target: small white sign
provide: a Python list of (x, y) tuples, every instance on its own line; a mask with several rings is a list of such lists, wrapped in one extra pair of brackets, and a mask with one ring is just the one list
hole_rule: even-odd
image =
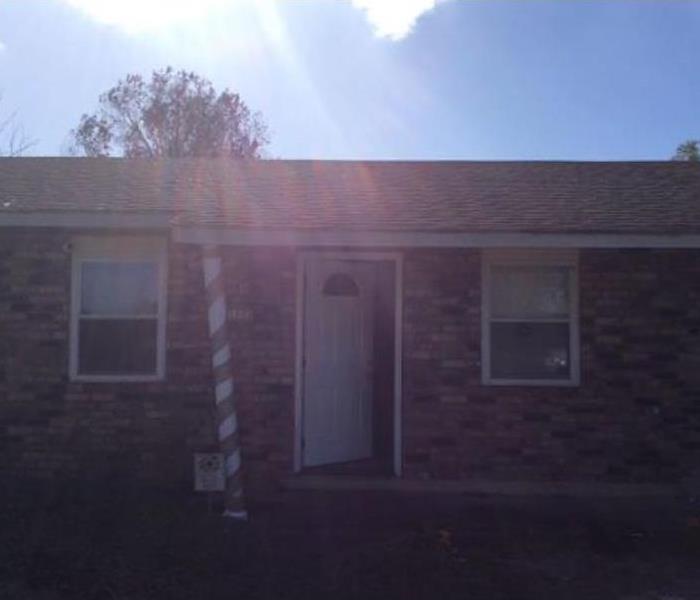
[(225, 487), (224, 464), (224, 458), (222, 453), (195, 453), (194, 458), (194, 469), (195, 491), (202, 491), (206, 492), (217, 491), (224, 491)]

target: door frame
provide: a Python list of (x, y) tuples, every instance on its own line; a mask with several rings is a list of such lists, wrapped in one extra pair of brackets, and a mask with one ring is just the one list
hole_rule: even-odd
[(393, 434), (393, 476), (400, 477), (402, 473), (402, 351), (403, 255), (399, 252), (381, 252), (346, 250), (333, 251), (321, 250), (304, 250), (297, 252), (296, 271), (296, 323), (294, 423), (294, 472), (299, 473), (303, 467), (302, 450), (304, 396), (304, 375), (303, 360), (305, 348), (304, 319), (306, 298), (304, 282), (307, 262), (313, 259), (356, 260), (393, 262), (395, 272), (394, 359), (394, 392), (393, 405), (394, 411)]

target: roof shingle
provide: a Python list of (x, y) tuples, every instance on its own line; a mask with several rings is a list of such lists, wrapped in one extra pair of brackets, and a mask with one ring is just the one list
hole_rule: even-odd
[(0, 212), (91, 211), (141, 213), (166, 213), (180, 224), (238, 228), (358, 231), (582, 233), (700, 233), (700, 164), (669, 162), (384, 162), (275, 160), (241, 161), (186, 159), (164, 161), (74, 158), (0, 158)]

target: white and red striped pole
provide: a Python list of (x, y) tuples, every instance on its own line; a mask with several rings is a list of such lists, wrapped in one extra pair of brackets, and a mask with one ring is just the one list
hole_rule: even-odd
[(224, 516), (242, 520), (247, 520), (241, 476), (241, 460), (240, 443), (234, 393), (234, 384), (231, 351), (226, 324), (226, 300), (222, 269), (222, 260), (217, 246), (204, 246), (202, 255), (205, 290), (208, 308), (208, 319), (215, 387), (215, 395), (219, 445), (224, 456), (225, 476), (225, 505)]

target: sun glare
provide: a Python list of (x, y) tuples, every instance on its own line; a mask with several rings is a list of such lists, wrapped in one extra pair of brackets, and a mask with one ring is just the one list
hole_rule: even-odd
[[(261, 6), (275, 4), (270, 0), (64, 0), (69, 4), (93, 19), (104, 24), (112, 25), (131, 33), (141, 33), (162, 30), (174, 25), (187, 24), (204, 19), (233, 5), (246, 5), (259, 13)], [(393, 40), (400, 40), (410, 33), (421, 16), (434, 9), (437, 4), (444, 0), (349, 0), (356, 9), (363, 11), (376, 36)]]
[(176, 24), (203, 18), (220, 9), (231, 4), (233, 0), (67, 0), (68, 4), (78, 9), (98, 22), (119, 27), (129, 32), (139, 32), (157, 30)]

